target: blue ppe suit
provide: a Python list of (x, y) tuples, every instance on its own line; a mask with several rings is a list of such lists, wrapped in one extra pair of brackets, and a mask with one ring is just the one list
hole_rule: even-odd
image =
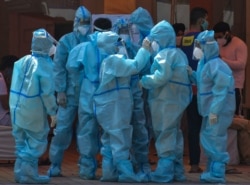
[(173, 180), (182, 181), (186, 179), (184, 174), (183, 159), (183, 137), (180, 129), (181, 119), (184, 111), (190, 102), (192, 94), (190, 81), (186, 70), (188, 63), (187, 57), (180, 49), (176, 47), (175, 33), (171, 25), (166, 21), (161, 21), (152, 28), (148, 37), (159, 44), (160, 50), (154, 58), (154, 61), (151, 67), (151, 74), (143, 76), (141, 80), (142, 86), (147, 89), (149, 89), (149, 95), (148, 100), (151, 112), (152, 122), (155, 138), (155, 145), (159, 159), (156, 170), (151, 173), (151, 181), (156, 182), (170, 182)]
[[(106, 181), (118, 180), (120, 182), (139, 182), (141, 181), (140, 177), (135, 175), (131, 161), (129, 160), (133, 128), (131, 124), (131, 120), (133, 108), (133, 99), (130, 85), (131, 75), (138, 73), (146, 64), (150, 56), (150, 52), (141, 47), (134, 59), (127, 59), (122, 55), (118, 54), (114, 54), (116, 49), (114, 46), (119, 36), (113, 32), (98, 33), (97, 41), (101, 56), (104, 56), (100, 70), (100, 84), (94, 95), (94, 99), (95, 111), (97, 119), (103, 129), (101, 152), (103, 156), (103, 175), (102, 179)], [(117, 176), (115, 176), (115, 171), (117, 172)]]
[[(219, 50), (218, 43), (214, 39), (214, 31), (205, 31), (200, 33), (196, 39), (199, 43), (204, 54), (202, 59), (199, 61), (197, 71), (192, 75), (196, 80), (198, 91), (197, 99), (199, 112), (203, 117), (200, 135), (200, 141), (208, 160), (207, 167), (207, 171), (202, 173), (200, 179), (205, 182), (216, 183), (225, 183), (225, 166), (229, 160), (229, 156), (226, 148), (227, 138), (227, 130), (233, 119), (235, 108), (234, 81), (231, 69), (229, 67), (224, 61), (219, 58)], [(217, 122), (211, 125), (209, 122), (209, 114), (218, 115)]]
[(14, 66), (9, 101), (12, 124), (12, 133), (15, 139), (16, 147), (15, 156), (16, 154), (16, 160), (14, 168), (14, 174), (16, 182), (21, 183), (32, 183), (36, 184), (43, 183), (48, 183), (50, 179), (48, 176), (38, 176), (38, 158), (47, 150), (47, 137), (49, 130), (47, 115), (56, 116), (57, 106), (54, 94), (54, 85), (52, 80), (51, 82), (51, 76), (53, 73), (53, 62), (48, 54), (53, 42), (49, 37), (47, 31), (43, 29), (39, 29), (33, 32), (32, 45), (31, 44), (32, 51), (32, 55), (26, 55), (17, 61)]
[[(136, 172), (141, 173), (146, 173), (146, 174), (150, 173), (151, 169), (150, 165), (148, 161), (149, 145), (149, 141), (151, 136), (150, 132), (152, 131), (151, 124), (151, 120), (150, 113), (146, 98), (148, 93), (146, 89), (139, 88), (138, 83), (142, 74), (148, 73), (151, 65), (150, 58), (146, 65), (138, 74), (131, 76), (131, 89), (133, 96), (134, 106), (132, 116), (131, 125), (133, 126), (132, 143), (131, 155), (133, 160), (133, 164)], [(135, 24), (140, 32), (140, 37), (139, 46), (134, 43), (130, 43), (126, 44), (128, 52), (130, 58), (134, 58), (140, 47), (144, 38), (149, 34), (150, 30), (153, 26), (153, 21), (151, 16), (147, 10), (139, 6), (135, 11), (132, 12), (129, 21), (130, 24)]]
[(87, 41), (87, 36), (90, 32), (90, 30), (84, 35), (80, 34), (78, 28), (82, 23), (83, 20), (89, 20), (90, 22), (91, 16), (90, 12), (83, 6), (81, 6), (76, 10), (74, 22), (73, 32), (66, 34), (60, 38), (54, 57), (54, 77), (55, 89), (57, 93), (65, 93), (67, 98), (67, 102), (66, 107), (59, 106), (57, 114), (57, 125), (54, 131), (54, 136), (51, 142), (49, 152), (49, 156), (51, 163), (50, 169), (48, 171), (49, 176), (59, 176), (61, 173), (61, 165), (63, 158), (64, 152), (69, 146), (71, 142), (73, 133), (73, 124), (75, 119), (76, 119), (78, 107), (78, 95), (72, 84), (72, 75), (66, 71), (66, 66), (67, 62), (69, 53), (75, 46), (83, 42)]
[[(80, 154), (79, 163), (79, 167), (80, 169), (79, 174), (81, 178), (86, 179), (94, 179), (97, 167), (96, 160), (96, 155), (98, 154), (100, 147), (100, 137), (99, 126), (95, 116), (93, 105), (93, 96), (99, 84), (100, 55), (97, 46), (97, 31), (89, 36), (89, 42), (85, 42), (78, 45), (70, 52), (67, 65), (66, 64), (67, 69), (72, 77), (72, 82), (77, 82), (71, 85), (73, 87), (80, 90), (79, 96), (79, 100), (78, 117), (79, 121), (77, 129), (77, 135), (78, 149)], [(82, 82), (78, 82), (80, 78), (82, 71), (83, 73), (83, 77)]]

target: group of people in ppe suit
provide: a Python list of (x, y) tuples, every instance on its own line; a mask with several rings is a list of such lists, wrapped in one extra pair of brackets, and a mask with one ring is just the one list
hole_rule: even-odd
[[(112, 31), (96, 31), (91, 34), (91, 14), (84, 6), (77, 8), (73, 32), (63, 36), (57, 44), (53, 62), (50, 56), (54, 50), (55, 39), (44, 29), (34, 30), (31, 48), (32, 54), (22, 58), (15, 64), (10, 95), (10, 104), (13, 132), (16, 143), (16, 159), (14, 170), (15, 181), (19, 183), (48, 183), (51, 177), (60, 176), (64, 151), (69, 147), (73, 134), (73, 121), (78, 117), (76, 128), (77, 149), (79, 153), (79, 177), (88, 180), (96, 179), (96, 155), (100, 152), (102, 156), (102, 174), (101, 181), (136, 182), (163, 182), (182, 181), (186, 180), (183, 162), (183, 137), (180, 129), (181, 119), (185, 109), (191, 101), (192, 93), (191, 84), (196, 83), (199, 91), (198, 102), (199, 110), (203, 118), (201, 133), (201, 143), (208, 158), (207, 170), (201, 176), (201, 180), (207, 182), (225, 182), (225, 166), (229, 158), (225, 148), (227, 129), (233, 119), (234, 105), (234, 82), (230, 68), (219, 58), (218, 44), (214, 39), (213, 31), (204, 31), (199, 34), (194, 54), (198, 51), (200, 59), (197, 71), (192, 71), (188, 66), (187, 56), (176, 45), (175, 33), (171, 24), (164, 20), (154, 25), (150, 14), (144, 9), (139, 7), (131, 15), (129, 20), (118, 19)], [(142, 97), (144, 87), (148, 92), (148, 102), (152, 119), (152, 126), (157, 154), (159, 158), (156, 169), (152, 171), (148, 160), (149, 146), (149, 131), (146, 126), (145, 101)], [(55, 126), (54, 134), (49, 151), (51, 165), (46, 176), (38, 175), (38, 158), (46, 151), (49, 127), (47, 115), (51, 116), (51, 127)], [(222, 107), (227, 101), (231, 106)], [(56, 104), (55, 91), (57, 96)]]

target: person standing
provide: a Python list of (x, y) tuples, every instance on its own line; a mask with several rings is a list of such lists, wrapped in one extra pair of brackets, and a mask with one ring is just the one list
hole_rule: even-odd
[(56, 114), (57, 108), (56, 99), (54, 93), (54, 85), (51, 79), (53, 72), (53, 62), (49, 54), (56, 47), (52, 44), (56, 41), (45, 29), (39, 29), (33, 32), (33, 35), (31, 47), (32, 54), (24, 56), (16, 62), (15, 61), (11, 84), (9, 104), (10, 104), (10, 109), (12, 125), (12, 133), (14, 137), (16, 145), (16, 151), (15, 152), (16, 158), (14, 170), (15, 181), (19, 183), (35, 184), (48, 183), (50, 180), (49, 176), (42, 176), (38, 174), (38, 158), (47, 150), (47, 138), (49, 130), (47, 115), (51, 115), (51, 122), (50, 126), (53, 127), (56, 125)]
[(188, 63), (187, 57), (183, 51), (176, 47), (175, 33), (171, 24), (163, 20), (155, 25), (151, 30), (148, 38), (151, 42), (151, 46), (155, 57), (150, 69), (150, 74), (142, 76), (141, 81), (141, 86), (149, 90), (148, 100), (152, 118), (152, 123), (155, 139), (155, 147), (159, 158), (156, 169), (156, 170), (150, 173), (150, 180), (153, 182), (159, 182), (159, 183), (175, 181), (184, 181), (186, 180), (183, 162), (183, 139), (182, 132), (180, 129), (181, 119), (185, 110), (190, 102), (192, 94), (190, 81), (186, 70)]
[[(134, 182), (148, 181), (147, 174), (141, 173), (137, 176), (134, 171), (130, 157), (130, 150), (132, 146), (132, 143), (135, 138), (132, 135), (134, 126), (131, 122), (132, 115), (134, 112), (134, 103), (133, 90), (131, 86), (131, 75), (138, 74), (150, 59), (149, 44), (146, 44), (147, 46), (141, 48), (133, 59), (127, 59), (125, 55), (121, 54), (115, 54), (119, 51), (117, 46), (122, 46), (123, 40), (114, 32), (104, 32), (102, 33), (98, 33), (97, 38), (97, 45), (100, 52), (99, 57), (101, 66), (99, 71), (100, 83), (94, 94), (94, 106), (97, 119), (103, 129), (101, 152), (103, 156), (102, 168), (103, 168), (102, 180), (105, 181)], [(140, 138), (143, 142), (147, 141), (147, 137)], [(145, 148), (142, 149), (143, 155)], [(142, 145), (146, 147), (148, 145)]]
[[(77, 126), (77, 138), (79, 157), (78, 166), (79, 164), (79, 174), (80, 178), (85, 179), (95, 179), (96, 177), (97, 162), (96, 159), (100, 149), (100, 138), (101, 132), (100, 128), (96, 119), (95, 110), (93, 106), (93, 95), (97, 88), (99, 84), (99, 78), (100, 60), (99, 51), (97, 47), (97, 34), (101, 32), (101, 30), (105, 32), (110, 29), (112, 24), (110, 20), (106, 18), (98, 18), (94, 23), (94, 33), (88, 35), (89, 41), (81, 43), (74, 47), (70, 52), (67, 61), (66, 68), (71, 77), (72, 83), (72, 87), (77, 90), (77, 96), (76, 98), (79, 102), (78, 111), (78, 118), (79, 122)], [(80, 77), (83, 73), (83, 78), (81, 79)]]
[(189, 69), (190, 78), (197, 84), (198, 92), (197, 99), (199, 112), (202, 116), (202, 125), (200, 135), (200, 142), (204, 150), (204, 152), (207, 157), (206, 171), (201, 174), (200, 179), (202, 182), (215, 183), (225, 183), (225, 173), (226, 165), (229, 161), (229, 155), (227, 151), (227, 129), (231, 124), (234, 116), (235, 106), (234, 77), (230, 68), (219, 56), (219, 47), (214, 38), (214, 31), (209, 31), (207, 30), (200, 33), (195, 40), (195, 45), (193, 54), (199, 61), (197, 70), (194, 72)]
[(51, 162), (51, 165), (48, 171), (49, 176), (61, 176), (61, 166), (63, 158), (64, 152), (69, 146), (71, 142), (73, 133), (73, 123), (76, 118), (77, 114), (78, 106), (78, 97), (77, 93), (73, 87), (72, 76), (68, 73), (66, 69), (66, 65), (69, 53), (75, 46), (79, 44), (88, 40), (88, 37), (87, 37), (91, 30), (90, 24), (91, 18), (91, 14), (84, 6), (80, 6), (76, 11), (74, 20), (73, 31), (63, 36), (60, 39), (56, 49), (56, 52), (54, 56), (54, 76), (55, 90), (57, 94), (57, 101), (59, 108), (57, 113), (57, 117), (58, 123), (54, 131), (54, 137), (52, 138), (49, 150), (49, 158)]
[[(138, 83), (142, 75), (149, 73), (153, 57), (151, 56), (146, 66), (141, 70), (139, 74), (133, 75), (131, 78), (131, 84), (134, 100), (134, 109), (132, 118), (131, 123), (133, 126), (132, 154), (134, 161), (133, 161), (136, 171), (148, 174), (151, 170), (149, 163), (148, 154), (150, 151), (150, 144), (153, 139), (153, 133), (151, 117), (149, 107), (147, 100), (148, 94), (148, 90), (144, 88), (140, 89), (138, 86)], [(126, 44), (128, 53), (132, 59), (134, 57), (141, 46), (143, 42), (143, 40), (147, 37), (154, 25), (153, 19), (148, 11), (145, 8), (139, 7), (132, 12), (128, 21), (130, 25), (130, 35), (131, 43)]]
[[(139, 80), (141, 75), (147, 70), (149, 70), (151, 63), (150, 64), (150, 58), (148, 58), (149, 61), (145, 64), (148, 64), (138, 73), (131, 75), (131, 90), (133, 97), (133, 105), (134, 107), (131, 121), (131, 125), (133, 126), (132, 142), (131, 155), (132, 161), (136, 172), (143, 174), (149, 174), (151, 170), (148, 157), (149, 151), (149, 140), (148, 125), (146, 125), (146, 117), (144, 108), (145, 108), (143, 96), (143, 91), (138, 85)], [(151, 17), (149, 13), (146, 9), (140, 7), (132, 12), (129, 20), (119, 19), (114, 23), (114, 29), (124, 41), (126, 52), (123, 52), (127, 58), (133, 59), (137, 53), (141, 46), (144, 38), (149, 34), (150, 30), (153, 26), (153, 22)], [(139, 35), (139, 39), (138, 43), (133, 43), (133, 36), (135, 39), (134, 30), (130, 28), (136, 28)]]
[(176, 35), (176, 44), (178, 48), (181, 44), (182, 38), (185, 33), (185, 24), (183, 23), (175, 23), (172, 25), (175, 31)]
[[(199, 167), (200, 157), (200, 143), (199, 141), (200, 133), (202, 118), (200, 114), (198, 113), (197, 102), (197, 89), (196, 85), (192, 85), (193, 95), (192, 100), (191, 102), (187, 108), (186, 113), (187, 111), (187, 117), (188, 139), (189, 159), (189, 163), (191, 167), (189, 171), (189, 173), (201, 173), (202, 171), (203, 170)], [(198, 7), (196, 7), (191, 10), (190, 15), (190, 28), (188, 32), (184, 35), (182, 39), (181, 45), (180, 47), (187, 56), (189, 65), (194, 71), (197, 69), (198, 60), (193, 58), (193, 53), (194, 41), (198, 34), (202, 31), (207, 29), (208, 28), (208, 24), (207, 19), (208, 13), (204, 8)]]
[(245, 70), (247, 61), (248, 53), (247, 45), (238, 37), (233, 35), (231, 32), (229, 24), (225, 22), (219, 22), (215, 25), (214, 25), (213, 29), (215, 33), (215, 38), (219, 44), (220, 56), (224, 62), (226, 62), (229, 66), (232, 69), (235, 82), (235, 88), (236, 106), (235, 115), (236, 117), (241, 115), (242, 94), (242, 90), (244, 86), (245, 78)]

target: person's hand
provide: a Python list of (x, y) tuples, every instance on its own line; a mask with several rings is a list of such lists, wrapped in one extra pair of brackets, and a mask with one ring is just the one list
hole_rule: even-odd
[(65, 93), (63, 92), (58, 92), (57, 95), (57, 101), (58, 105), (59, 105), (65, 108), (67, 103), (67, 98)]
[(188, 65), (187, 66), (187, 71), (189, 76), (191, 76), (193, 72), (192, 68)]
[(54, 116), (50, 116), (51, 122), (50, 120), (50, 125), (52, 128), (56, 126), (57, 122), (57, 119), (55, 114)]
[(209, 116), (209, 121), (210, 125), (212, 125), (216, 123), (217, 123), (217, 118), (218, 120), (217, 115), (213, 114), (214, 113), (210, 113)]
[(146, 37), (143, 41), (142, 43), (142, 47), (150, 52), (152, 50), (151, 45), (151, 44), (150, 40)]

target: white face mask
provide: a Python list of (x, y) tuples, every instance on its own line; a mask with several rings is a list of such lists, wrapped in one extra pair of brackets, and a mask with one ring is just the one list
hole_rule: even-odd
[(218, 38), (217, 41), (219, 46), (224, 46), (226, 44), (227, 40), (224, 38)]
[(155, 41), (154, 40), (151, 44), (152, 49), (153, 51), (158, 53), (160, 49), (160, 48), (159, 44)]
[(90, 28), (90, 26), (88, 25), (80, 25), (82, 26), (78, 26), (78, 31), (79, 31), (81, 35), (85, 36), (88, 32)]
[(50, 49), (49, 52), (49, 56), (51, 56), (55, 54), (56, 52), (56, 46), (53, 44)]
[(195, 47), (193, 51), (193, 59), (196, 60), (200, 60), (203, 56), (203, 50), (202, 52), (201, 48), (197, 47)]

